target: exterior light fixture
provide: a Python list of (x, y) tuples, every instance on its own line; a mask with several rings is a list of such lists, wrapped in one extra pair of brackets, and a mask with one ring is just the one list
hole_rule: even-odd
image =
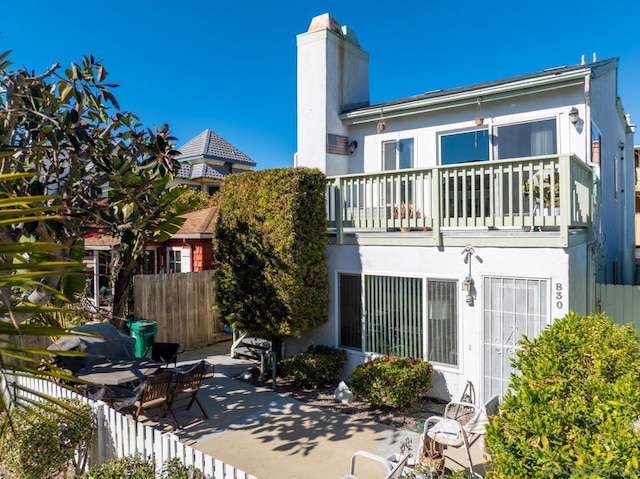
[(569, 113), (569, 118), (572, 124), (575, 125), (576, 125), (579, 119), (579, 112), (577, 108), (576, 107), (572, 107)]
[(358, 146), (358, 142), (355, 140), (353, 140), (349, 143), (348, 148), (349, 154), (352, 155), (357, 148)]
[(464, 263), (468, 265), (468, 274), (462, 283), (462, 291), (466, 292), (466, 296), (465, 301), (470, 306), (474, 306), (474, 302), (476, 297), (476, 291), (475, 287), (474, 280), (471, 273), (471, 259), (475, 256), (479, 262), (483, 262), (477, 254), (475, 250), (472, 245), (467, 245), (462, 251), (461, 253), (464, 257)]

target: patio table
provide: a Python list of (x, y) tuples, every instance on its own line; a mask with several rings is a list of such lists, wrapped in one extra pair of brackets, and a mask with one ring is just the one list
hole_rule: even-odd
[(84, 368), (76, 372), (76, 377), (92, 384), (105, 385), (120, 385), (141, 380), (155, 373), (165, 365), (142, 358), (135, 358), (133, 359), (116, 360), (109, 362), (101, 363), (90, 367)]

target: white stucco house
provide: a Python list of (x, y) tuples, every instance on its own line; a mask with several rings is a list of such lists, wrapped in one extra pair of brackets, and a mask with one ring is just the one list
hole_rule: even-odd
[(307, 31), (297, 36), (298, 72), (298, 128), (296, 166), (317, 167), (329, 176), (328, 200), (329, 242), (327, 249), (331, 292), (329, 322), (287, 346), (289, 353), (313, 343), (334, 345), (349, 351), (348, 371), (378, 353), (421, 357), (434, 364), (434, 395), (444, 398), (458, 397), (470, 379), (482, 399), (506, 392), (511, 371), (510, 360), (522, 335), (535, 336), (555, 319), (572, 310), (585, 314), (594, 310), (594, 282), (632, 284), (634, 269), (634, 196), (633, 127), (617, 95), (617, 59), (588, 62), (456, 89), (434, 91), (379, 104), (370, 104), (368, 74), (369, 54), (360, 46), (355, 31), (340, 25), (327, 14), (314, 18)]

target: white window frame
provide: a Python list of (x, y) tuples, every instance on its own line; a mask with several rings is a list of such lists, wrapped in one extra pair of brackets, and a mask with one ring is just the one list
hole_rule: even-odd
[[(182, 265), (182, 255), (181, 248), (167, 248), (167, 272), (172, 273), (178, 273), (182, 272), (181, 263)], [(175, 267), (175, 265), (181, 266), (178, 272)], [(175, 260), (177, 256), (177, 261)]]
[[(420, 311), (422, 323), (422, 333), (421, 344), (423, 360), (427, 360), (443, 372), (461, 373), (463, 366), (462, 331), (462, 296), (459, 291), (459, 283), (458, 278), (427, 276), (419, 274), (400, 274), (392, 272), (363, 272), (341, 271), (336, 273), (336, 287), (338, 299), (335, 310), (336, 318), (336, 344), (341, 348), (351, 352), (374, 357), (382, 354), (366, 350), (368, 326), (367, 321), (367, 300), (366, 277), (370, 276), (417, 279), (421, 281), (422, 302), (420, 306)], [(428, 282), (437, 282), (454, 283), (456, 316), (456, 336), (455, 341), (457, 357), (457, 364), (443, 363), (429, 360), (429, 339), (428, 296)], [(361, 329), (362, 339), (360, 350), (340, 345), (340, 334), (341, 322), (340, 311), (341, 307), (339, 293), (340, 279), (342, 275), (355, 276), (360, 276), (361, 280), (362, 308), (362, 325)]]
[[(403, 169), (415, 168), (416, 162), (416, 146), (417, 142), (414, 136), (406, 136), (408, 137), (396, 138), (389, 138), (380, 142), (381, 148), (381, 171), (397, 171)], [(407, 168), (400, 168), (400, 143), (409, 140), (412, 142), (412, 146), (411, 167)], [(395, 164), (393, 169), (385, 169), (385, 162), (386, 158), (385, 153), (386, 145), (395, 144)]]

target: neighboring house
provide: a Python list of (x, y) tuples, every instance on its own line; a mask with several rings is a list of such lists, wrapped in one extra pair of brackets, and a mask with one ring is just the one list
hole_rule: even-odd
[(181, 184), (190, 186), (195, 189), (212, 194), (219, 190), (223, 179), (228, 174), (246, 171), (257, 165), (254, 161), (224, 139), (211, 130), (207, 129), (179, 148), (180, 155), (175, 158), (182, 164), (171, 185)]
[(434, 394), (443, 398), (458, 397), (470, 379), (484, 398), (506, 393), (517, 341), (524, 335), (535, 337), (555, 319), (572, 310), (583, 313), (594, 311), (594, 287), (596, 282), (632, 284), (634, 275), (634, 167), (631, 159), (634, 129), (617, 96), (617, 58), (554, 68), (537, 73), (447, 90), (440, 90), (373, 105), (369, 104), (368, 55), (360, 46), (355, 32), (326, 15), (314, 18), (308, 31), (298, 36), (298, 148), (295, 165), (321, 168), (329, 177), (327, 205), (330, 226), (327, 253), (331, 290), (329, 322), (287, 345), (290, 354), (311, 344), (330, 344), (346, 349), (350, 358), (345, 373), (374, 355), (385, 354), (421, 357), (434, 364)]
[[(161, 243), (150, 242), (147, 246), (147, 259), (139, 274), (174, 273), (196, 272), (213, 269), (213, 224), (217, 211), (217, 207), (212, 207), (183, 214), (185, 221), (181, 228), (166, 241)], [(119, 240), (109, 236), (100, 235), (91, 237), (85, 238), (85, 270), (88, 276), (87, 293), (88, 298), (98, 298), (98, 305), (107, 306), (110, 300), (109, 287), (111, 257), (113, 250), (119, 248)]]

